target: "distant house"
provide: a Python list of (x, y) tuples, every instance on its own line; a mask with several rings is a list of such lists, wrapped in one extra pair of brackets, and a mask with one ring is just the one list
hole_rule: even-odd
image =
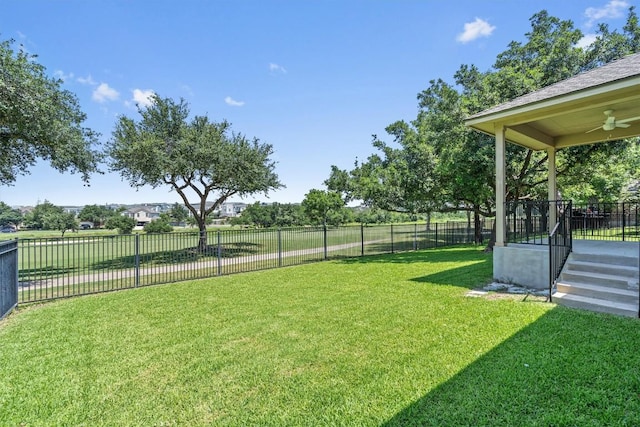
[(247, 205), (246, 203), (232, 202), (225, 202), (220, 206), (219, 215), (221, 217), (237, 217), (246, 209)]
[(136, 208), (130, 208), (123, 212), (123, 215), (127, 216), (134, 219), (138, 226), (143, 226), (150, 222), (159, 218), (161, 213), (147, 207), (138, 207)]
[(77, 216), (82, 210), (83, 208), (83, 206), (61, 206), (61, 207), (65, 213), (71, 213)]

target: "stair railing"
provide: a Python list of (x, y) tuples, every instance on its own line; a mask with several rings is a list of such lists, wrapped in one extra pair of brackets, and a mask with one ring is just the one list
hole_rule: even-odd
[(556, 209), (557, 213), (557, 221), (552, 231), (549, 235), (549, 302), (552, 302), (552, 296), (554, 288), (566, 261), (572, 250), (572, 234), (571, 223), (572, 205), (571, 201), (566, 202), (556, 201), (549, 201), (549, 209)]

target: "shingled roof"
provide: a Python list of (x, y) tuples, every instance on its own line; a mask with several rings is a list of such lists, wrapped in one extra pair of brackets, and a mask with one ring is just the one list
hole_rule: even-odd
[(471, 120), (503, 111), (509, 110), (518, 107), (552, 99), (559, 96), (564, 96), (573, 93), (633, 77), (640, 76), (640, 53), (636, 53), (617, 60), (600, 67), (579, 74), (575, 76), (530, 93), (470, 116), (467, 120)]
[[(481, 132), (494, 136), (497, 128), (504, 128), (507, 141), (536, 150), (541, 150), (553, 147), (557, 149), (571, 146), (624, 139), (640, 135), (640, 53), (636, 53), (592, 70), (588, 71), (483, 111), (469, 117), (465, 121), (466, 125)], [(612, 130), (605, 129), (602, 123), (610, 117), (624, 121), (631, 126), (616, 127)]]

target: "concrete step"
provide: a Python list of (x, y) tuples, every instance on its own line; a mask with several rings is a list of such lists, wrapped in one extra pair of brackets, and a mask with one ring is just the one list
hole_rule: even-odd
[(617, 254), (600, 254), (586, 253), (572, 252), (569, 259), (571, 260), (607, 264), (618, 265), (638, 268), (638, 257), (629, 256), (625, 256)]
[(552, 301), (557, 304), (569, 307), (624, 316), (633, 317), (638, 317), (638, 303), (624, 303), (605, 300), (560, 292), (556, 292), (553, 296)]
[(612, 287), (585, 283), (568, 282), (558, 281), (556, 285), (558, 292), (574, 295), (617, 302), (627, 303), (638, 305), (638, 290), (634, 289), (621, 289), (616, 287)]
[(633, 278), (625, 277), (614, 274), (608, 274), (585, 271), (578, 271), (567, 269), (563, 269), (563, 270), (558, 281), (573, 283), (577, 283), (590, 284), (617, 288), (622, 289), (628, 289), (634, 286), (638, 282)]
[(612, 275), (617, 275), (632, 278), (638, 278), (639, 272), (637, 266), (619, 265), (598, 262), (580, 261), (571, 259), (567, 261), (566, 266), (567, 270), (597, 273)]

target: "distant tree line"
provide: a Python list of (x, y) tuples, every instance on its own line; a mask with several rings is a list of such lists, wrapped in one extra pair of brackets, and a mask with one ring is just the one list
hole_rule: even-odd
[[(23, 214), (20, 210), (12, 208), (4, 202), (0, 202), (0, 227), (8, 227), (36, 230), (53, 230), (60, 231), (63, 237), (66, 231), (77, 231), (80, 227), (80, 223), (91, 223), (91, 228), (100, 228), (114, 230), (122, 234), (130, 234), (136, 225), (135, 219), (123, 214), (126, 208), (121, 207), (114, 209), (107, 206), (95, 205), (86, 205), (77, 215), (70, 212), (65, 212), (63, 208), (46, 200), (42, 203), (38, 203), (32, 210)], [(170, 232), (174, 230), (172, 224), (184, 224), (189, 222), (189, 213), (182, 205), (175, 203), (168, 212), (161, 213), (159, 218), (144, 225), (144, 231), (149, 233)]]
[(310, 216), (303, 204), (287, 204), (279, 203), (265, 204), (257, 202), (247, 207), (238, 217), (230, 218), (230, 224), (237, 225), (242, 225), (260, 228), (301, 226), (312, 225), (321, 225), (336, 226), (356, 223), (367, 224), (384, 224), (427, 220), (425, 215), (418, 216), (387, 211), (381, 209), (366, 207), (350, 207), (342, 206), (326, 213), (325, 217)]

